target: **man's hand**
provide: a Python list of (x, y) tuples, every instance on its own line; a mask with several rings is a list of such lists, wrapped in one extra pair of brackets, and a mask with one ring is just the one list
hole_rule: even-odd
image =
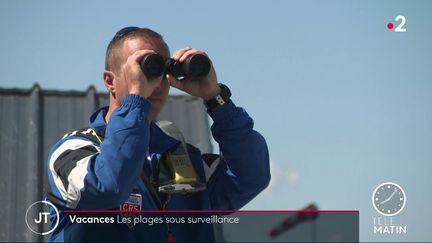
[(143, 72), (140, 66), (140, 62), (145, 55), (151, 54), (157, 52), (150, 50), (138, 50), (128, 57), (126, 63), (122, 67), (123, 80), (127, 83), (127, 89), (130, 94), (138, 94), (143, 96), (147, 98), (151, 95), (156, 88), (160, 86), (163, 75), (159, 77), (148, 80), (146, 76)]
[[(206, 100), (211, 99), (218, 95), (221, 91), (217, 80), (216, 73), (212, 64), (209, 74), (203, 77), (195, 78), (189, 78), (186, 80), (181, 81), (177, 80), (173, 75), (167, 74), (167, 78), (171, 86), (175, 87), (193, 96), (200, 97)], [(174, 53), (172, 58), (177, 61), (183, 62), (190, 56), (194, 54), (202, 54), (207, 55), (205, 52), (195, 49), (187, 47), (182, 49), (178, 50)]]

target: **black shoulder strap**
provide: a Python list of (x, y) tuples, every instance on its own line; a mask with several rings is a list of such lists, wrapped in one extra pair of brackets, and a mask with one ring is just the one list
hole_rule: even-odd
[(164, 208), (162, 203), (159, 197), (153, 184), (152, 184), (147, 176), (146, 174), (145, 176), (144, 170), (141, 174), (141, 178), (148, 189), (152, 197), (152, 198), (159, 210), (163, 210)]

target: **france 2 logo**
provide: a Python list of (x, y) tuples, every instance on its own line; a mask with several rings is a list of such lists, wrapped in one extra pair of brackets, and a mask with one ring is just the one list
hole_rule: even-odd
[[(398, 15), (395, 19), (395, 20), (398, 24), (396, 28), (393, 30), (396, 32), (405, 32), (407, 31), (405, 27), (406, 21), (406, 20), (405, 16), (401, 15)], [(394, 28), (394, 24), (391, 22), (387, 24), (387, 28), (390, 30), (392, 30)]]

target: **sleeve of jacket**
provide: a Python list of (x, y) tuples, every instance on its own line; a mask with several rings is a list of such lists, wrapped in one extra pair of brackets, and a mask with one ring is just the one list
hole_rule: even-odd
[(121, 104), (112, 114), (106, 128), (104, 140), (100, 145), (84, 138), (76, 136), (68, 136), (59, 141), (51, 150), (48, 159), (48, 177), (51, 191), (47, 194), (62, 206), (75, 209), (107, 209), (116, 207), (126, 200), (139, 179), (149, 144), (149, 122), (147, 116), (150, 104), (143, 96), (130, 94), (125, 97)]
[(207, 184), (209, 191), (212, 209), (219, 210), (236, 210), (242, 207), (256, 196), (261, 191), (266, 188), (270, 180), (269, 159), (268, 149), (265, 140), (263, 136), (253, 129), (253, 121), (243, 108), (236, 107), (231, 101), (217, 110), (209, 113), (214, 122), (211, 129), (214, 139), (219, 143), (220, 155), (218, 165), (208, 180)]

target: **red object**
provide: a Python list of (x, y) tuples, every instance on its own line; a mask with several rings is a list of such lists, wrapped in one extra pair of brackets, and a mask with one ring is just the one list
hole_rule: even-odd
[(281, 234), (285, 231), (289, 230), (294, 227), (307, 221), (315, 221), (318, 216), (320, 211), (315, 204), (311, 204), (301, 210), (299, 210), (293, 215), (287, 218), (280, 224), (276, 227), (272, 229), (269, 233), (270, 237), (274, 238)]
[(173, 233), (169, 232), (167, 236), (167, 242), (170, 243), (176, 243), (176, 238)]
[(304, 210), (306, 209), (300, 210), (72, 210), (64, 210), (65, 213), (120, 213), (124, 212), (129, 213), (302, 213), (300, 212), (307, 213), (359, 213), (359, 210), (316, 210), (310, 209)]
[(388, 29), (393, 29), (394, 26), (393, 23), (388, 23), (387, 26)]

